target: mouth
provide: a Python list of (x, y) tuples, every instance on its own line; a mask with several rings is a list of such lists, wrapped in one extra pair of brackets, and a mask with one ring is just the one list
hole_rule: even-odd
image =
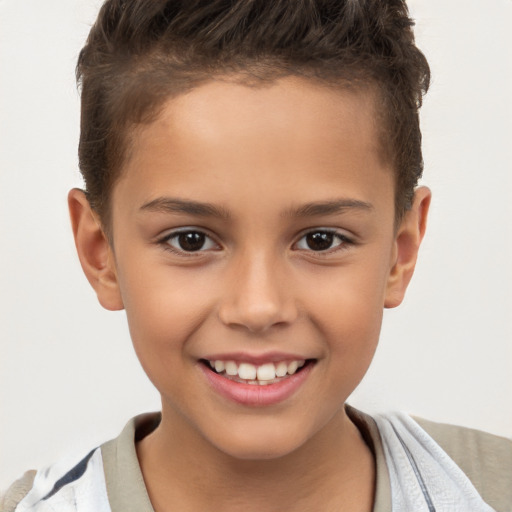
[(316, 359), (298, 359), (267, 362), (260, 364), (254, 364), (249, 362), (241, 361), (214, 359), (201, 359), (200, 361), (210, 373), (213, 373), (235, 383), (256, 386), (267, 386), (280, 383), (310, 368), (315, 363)]

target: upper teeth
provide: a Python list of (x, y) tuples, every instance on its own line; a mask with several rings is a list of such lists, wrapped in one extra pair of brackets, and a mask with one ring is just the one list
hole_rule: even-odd
[(305, 360), (296, 360), (288, 362), (284, 362), (274, 363), (270, 362), (257, 366), (250, 363), (238, 363), (234, 361), (210, 360), (209, 364), (218, 373), (224, 372), (230, 376), (237, 376), (241, 379), (248, 380), (270, 381), (276, 379), (276, 377), (283, 377), (287, 374), (292, 375), (301, 367), (305, 364)]

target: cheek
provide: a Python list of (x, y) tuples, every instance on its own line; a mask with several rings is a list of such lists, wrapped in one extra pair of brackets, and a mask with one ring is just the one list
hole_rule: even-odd
[(151, 264), (142, 269), (135, 265), (130, 272), (128, 266), (123, 267), (124, 271), (120, 276), (120, 284), (131, 336), (137, 354), (143, 366), (147, 369), (154, 366), (168, 368), (171, 360), (179, 354), (189, 338), (206, 318), (210, 299), (206, 289), (199, 286), (202, 279), (193, 272), (179, 271), (167, 266)]
[(196, 362), (186, 351), (187, 343), (201, 318), (196, 314), (198, 305), (177, 293), (170, 287), (165, 287), (161, 285), (153, 287), (150, 293), (139, 293), (130, 288), (130, 293), (134, 293), (138, 300), (129, 302), (126, 308), (129, 330), (135, 352), (144, 371), (155, 387), (164, 396), (181, 396), (180, 385), (186, 380), (187, 372), (191, 370)]
[(316, 282), (316, 286), (310, 288), (308, 309), (311, 319), (322, 331), (330, 346), (329, 350), (332, 355), (346, 356), (350, 353), (360, 353), (363, 357), (365, 350), (371, 356), (375, 349), (379, 336), (383, 315), (384, 297), (387, 279), (386, 267), (376, 261), (370, 262), (361, 261), (359, 265), (351, 265), (344, 268), (334, 268), (328, 272), (324, 272)]
[(370, 366), (378, 344), (383, 316), (383, 309), (381, 294), (375, 294), (375, 287), (367, 288), (359, 281), (356, 287), (349, 287), (350, 278), (329, 289), (330, 299), (323, 299), (319, 298), (316, 302), (315, 309), (311, 311), (311, 319), (322, 331), (327, 356), (325, 361), (326, 375), (329, 375), (328, 396), (327, 402), (337, 404), (346, 401), (351, 394), (361, 381)]

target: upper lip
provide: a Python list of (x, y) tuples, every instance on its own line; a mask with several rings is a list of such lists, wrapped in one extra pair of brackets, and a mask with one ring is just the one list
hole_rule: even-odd
[(257, 354), (252, 354), (245, 352), (235, 352), (211, 354), (201, 358), (200, 359), (211, 361), (217, 361), (215, 360), (242, 362), (249, 363), (255, 365), (260, 365), (271, 362), (292, 361), (299, 361), (313, 358), (298, 354), (272, 351), (272, 352)]

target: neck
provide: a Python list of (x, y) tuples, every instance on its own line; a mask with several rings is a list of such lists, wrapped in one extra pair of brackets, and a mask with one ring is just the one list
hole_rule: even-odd
[(298, 512), (316, 510), (359, 511), (369, 512), (372, 508), (375, 473), (373, 455), (343, 409), (314, 436), (297, 449), (286, 455), (268, 460), (242, 460), (228, 455), (211, 444), (192, 429), (183, 427), (179, 418), (164, 409), (161, 423), (157, 429), (137, 444), (137, 452), (150, 498), (156, 512), (165, 512), (169, 510), (199, 511), (222, 510), (228, 512), (242, 509), (246, 512), (275, 511), (286, 509)]

